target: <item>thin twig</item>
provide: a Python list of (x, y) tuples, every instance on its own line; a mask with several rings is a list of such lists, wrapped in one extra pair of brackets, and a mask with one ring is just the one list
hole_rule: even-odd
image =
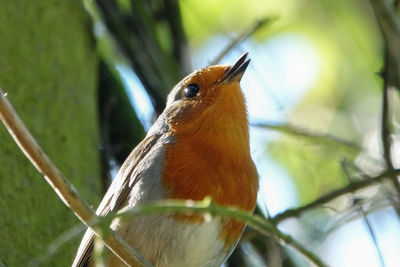
[[(341, 167), (349, 182), (351, 182), (351, 176), (349, 172), (348, 171), (347, 167), (350, 166), (355, 170), (358, 176), (362, 179), (366, 180), (370, 179), (370, 177), (361, 171), (358, 167), (353, 164), (351, 164), (347, 161), (344, 159), (345, 160), (341, 160), (340, 165), (341, 163)], [(399, 211), (398, 202), (392, 192), (391, 187), (388, 189), (386, 184), (381, 184), (379, 185), (380, 189), (386, 198), (390, 201), (395, 212), (399, 215)], [(392, 178), (397, 176), (395, 175), (394, 175), (389, 178), (394, 179)], [(393, 170), (393, 169), (394, 168), (390, 169)]]
[[(354, 197), (352, 193), (350, 193), (352, 198), (352, 203), (357, 206), (357, 208), (361, 214), (364, 222), (367, 228), (369, 234), (375, 246), (377, 252), (381, 267), (385, 267), (385, 265), (383, 257), (382, 252), (379, 245), (373, 228), (369, 220), (366, 212), (365, 212), (361, 202), (363, 201), (360, 198)], [(342, 169), (349, 183), (351, 183), (351, 177), (346, 168), (344, 164), (343, 165), (344, 161), (342, 161), (341, 164)]]
[(370, 0), (371, 5), (376, 17), (377, 22), (381, 30), (385, 43), (386, 50), (388, 54), (388, 58), (391, 62), (390, 63), (390, 68), (388, 68), (388, 74), (390, 71), (390, 82), (392, 86), (396, 86), (399, 90), (400, 88), (400, 25), (400, 21), (396, 13), (394, 6), (386, 0)]
[(317, 266), (323, 267), (327, 266), (317, 255), (310, 251), (291, 237), (291, 236), (283, 233), (271, 222), (260, 216), (252, 214), (234, 207), (221, 206), (214, 203), (210, 198), (207, 198), (202, 201), (191, 201), (167, 200), (146, 204), (142, 206), (134, 208), (124, 213), (116, 214), (111, 214), (109, 220), (110, 220), (116, 217), (123, 217), (123, 218), (135, 216), (140, 216), (152, 214), (180, 213), (193, 214), (203, 214), (207, 217), (212, 216), (216, 216), (232, 218), (241, 221), (245, 223), (259, 232), (264, 235), (277, 237), (281, 241), (295, 249), (307, 258)]
[[(400, 44), (400, 22), (396, 14), (394, 5), (392, 5), (385, 0), (370, 0), (371, 5), (382, 33), (385, 42), (384, 55), (384, 67), (382, 75), (383, 81), (382, 110), (381, 123), (381, 138), (383, 150), (383, 156), (388, 170), (394, 169), (391, 156), (391, 134), (389, 124), (390, 113), (389, 96), (390, 91), (395, 87), (400, 88), (400, 54), (399, 50)], [(397, 176), (393, 175), (391, 178), (398, 197), (400, 197), (400, 183)], [(396, 212), (400, 217), (400, 212), (399, 208), (396, 208)], [(394, 205), (395, 208), (398, 205)]]
[(82, 233), (86, 230), (86, 228), (83, 224), (79, 223), (80, 224), (76, 225), (59, 236), (48, 245), (44, 253), (43, 253), (31, 260), (28, 264), (29, 267), (34, 267), (43, 266), (43, 263), (57, 252), (59, 249), (61, 247), (73, 238)]
[[(383, 81), (384, 81), (382, 97), (382, 104), (381, 127), (381, 136), (383, 151), (383, 156), (385, 160), (387, 168), (390, 170), (394, 168), (393, 165), (391, 155), (391, 133), (389, 125), (390, 110), (389, 101), (389, 95), (392, 88), (390, 84), (389, 63), (390, 62), (389, 58), (389, 54), (386, 50), (385, 55), (385, 64), (383, 72)], [(397, 176), (393, 175), (391, 178), (395, 189), (396, 189), (398, 195), (400, 198), (400, 183)], [(400, 214), (400, 212), (397, 213)]]
[[(92, 222), (96, 222), (99, 218), (77, 191), (67, 180), (47, 156), (27, 129), (7, 99), (5, 94), (0, 88), (0, 118), (13, 138), (25, 155), (43, 176), (57, 194), (62, 200), (86, 226), (90, 227)], [(139, 266), (152, 266), (139, 253), (135, 251), (128, 245), (112, 230), (104, 241), (107, 247), (112, 251), (124, 262), (131, 265), (139, 264)], [(92, 229), (95, 234), (100, 237), (102, 233), (97, 229)]]
[(381, 267), (385, 267), (385, 263), (382, 252), (379, 245), (375, 232), (368, 218), (366, 213), (363, 208), (361, 204), (358, 202), (357, 204), (360, 212), (361, 212), (364, 221), (368, 231), (370, 235), (375, 247), (377, 251), (378, 256)]
[(311, 209), (331, 201), (337, 198), (349, 193), (353, 193), (358, 190), (368, 187), (374, 184), (379, 183), (385, 179), (390, 179), (390, 175), (396, 175), (400, 174), (400, 169), (389, 170), (385, 171), (379, 175), (374, 177), (369, 178), (368, 180), (364, 180), (351, 183), (345, 187), (334, 191), (321, 197), (310, 203), (296, 208), (290, 209), (278, 214), (270, 219), (278, 223), (286, 219), (299, 216), (301, 214)]
[[(281, 245), (278, 243), (279, 239), (274, 236), (269, 237), (265, 242), (266, 249), (265, 249), (267, 266), (281, 267), (282, 265), (281, 249)], [(264, 203), (264, 207), (265, 213), (268, 219), (272, 217), (267, 206)], [(277, 228), (277, 224), (273, 221), (271, 221), (273, 225)], [(257, 213), (262, 214), (262, 212), (258, 210), (259, 212)], [(256, 208), (259, 209), (259, 207)]]
[[(328, 235), (333, 232), (342, 227), (342, 226), (359, 219), (361, 215), (358, 213), (351, 213), (349, 210), (349, 214), (342, 218), (338, 220), (336, 224), (325, 232)], [(388, 207), (393, 208), (391, 203), (387, 202), (382, 202), (369, 207), (368, 210), (364, 210), (364, 213), (367, 215), (374, 213), (383, 209), (390, 208)]]
[(215, 65), (219, 63), (234, 47), (245, 40), (261, 28), (272, 21), (273, 21), (273, 18), (267, 17), (266, 17), (256, 21), (251, 27), (252, 28), (248, 29), (235, 38), (231, 40), (231, 41), (220, 53), (215, 59), (210, 62), (210, 65)]
[(357, 143), (346, 140), (332, 135), (319, 133), (314, 133), (310, 131), (303, 128), (286, 123), (287, 124), (275, 123), (270, 123), (265, 122), (261, 123), (252, 123), (250, 126), (258, 127), (281, 132), (288, 134), (310, 138), (315, 141), (324, 142), (328, 142), (338, 144), (354, 150), (360, 151), (361, 147)]

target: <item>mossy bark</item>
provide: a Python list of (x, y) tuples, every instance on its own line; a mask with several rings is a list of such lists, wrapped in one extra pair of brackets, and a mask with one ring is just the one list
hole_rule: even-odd
[[(89, 22), (84, 10), (82, 1), (70, 0), (33, 0), (29, 1), (15, 0), (0, 0), (0, 85), (8, 94), (8, 98), (29, 129), (48, 155), (90, 203), (96, 203), (101, 190), (97, 101), (97, 56)], [(62, 202), (20, 151), (4, 127), (0, 126), (0, 262), (7, 266), (27, 266), (30, 260), (44, 253), (48, 245), (64, 232), (79, 223), (72, 213)], [(50, 259), (45, 262), (42, 266), (67, 266), (71, 264), (80, 238), (76, 238), (66, 244)]]

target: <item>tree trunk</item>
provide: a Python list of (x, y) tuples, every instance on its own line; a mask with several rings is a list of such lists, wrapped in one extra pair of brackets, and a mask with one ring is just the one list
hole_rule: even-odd
[[(36, 0), (27, 1), (17, 0), (0, 0), (0, 85), (4, 91), (8, 93), (8, 98), (29, 129), (47, 154), (90, 203), (96, 204), (101, 190), (97, 99), (97, 56), (88, 18), (84, 11), (82, 1)], [(0, 265), (13, 266), (27, 266), (32, 259), (43, 254), (49, 244), (64, 232), (79, 223), (72, 213), (60, 200), (55, 193), (23, 155), (3, 126), (0, 125)], [(43, 266), (67, 266), (71, 264), (81, 235), (63, 246), (58, 252), (43, 263)]]

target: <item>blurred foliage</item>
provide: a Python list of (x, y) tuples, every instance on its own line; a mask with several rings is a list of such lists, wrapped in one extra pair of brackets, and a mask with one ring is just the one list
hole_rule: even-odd
[(343, 173), (340, 163), (340, 158), (354, 159), (354, 155), (342, 149), (342, 151), (336, 147), (320, 145), (316, 145), (311, 141), (305, 142), (296, 138), (283, 138), (278, 141), (272, 142), (269, 146), (268, 152), (281, 164), (289, 171), (296, 184), (296, 187), (299, 193), (300, 204), (307, 203), (319, 196), (330, 191), (335, 188), (341, 187), (348, 182)]
[(145, 134), (144, 130), (130, 102), (126, 91), (116, 70), (109, 66), (102, 60), (99, 65), (99, 81), (98, 90), (101, 133), (102, 152), (102, 161), (103, 177), (108, 177), (108, 179), (104, 179), (106, 189), (111, 180), (111, 175), (112, 165), (109, 161), (116, 161), (119, 165), (123, 163), (134, 147), (137, 144), (144, 138)]
[[(196, 49), (206, 40), (216, 34), (237, 34), (246, 30), (248, 26), (267, 15), (274, 17), (278, 16), (279, 19), (275, 27), (281, 27), (282, 23), (287, 23), (296, 11), (299, 1), (292, 0), (286, 1), (278, 1), (268, 0), (264, 1), (252, 0), (248, 1), (244, 0), (230, 1), (226, 0), (220, 1), (204, 0), (206, 1), (184, 0), (180, 3), (184, 28), (191, 46)], [(271, 34), (271, 29), (259, 31), (254, 37), (258, 40), (263, 41), (267, 36)], [(209, 51), (216, 54), (219, 51)]]

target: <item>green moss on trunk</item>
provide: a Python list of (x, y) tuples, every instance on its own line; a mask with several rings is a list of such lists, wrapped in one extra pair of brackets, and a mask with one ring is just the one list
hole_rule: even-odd
[[(60, 169), (91, 203), (96, 203), (101, 188), (98, 144), (99, 140), (96, 87), (97, 83), (97, 57), (88, 22), (81, 1), (35, 0), (28, 1), (16, 0), (0, 0), (0, 85), (4, 91), (8, 92), (8, 97), (21, 117), (45, 151)], [(40, 255), (44, 252), (48, 244), (65, 231), (78, 223), (72, 212), (68, 210), (36, 170), (31, 165), (13, 141), (2, 125), (0, 125), (0, 230), (0, 261), (7, 266), (26, 266), (31, 259)], [(73, 242), (64, 245), (56, 255), (43, 265), (47, 266), (68, 266), (71, 262), (79, 241), (76, 237)]]

